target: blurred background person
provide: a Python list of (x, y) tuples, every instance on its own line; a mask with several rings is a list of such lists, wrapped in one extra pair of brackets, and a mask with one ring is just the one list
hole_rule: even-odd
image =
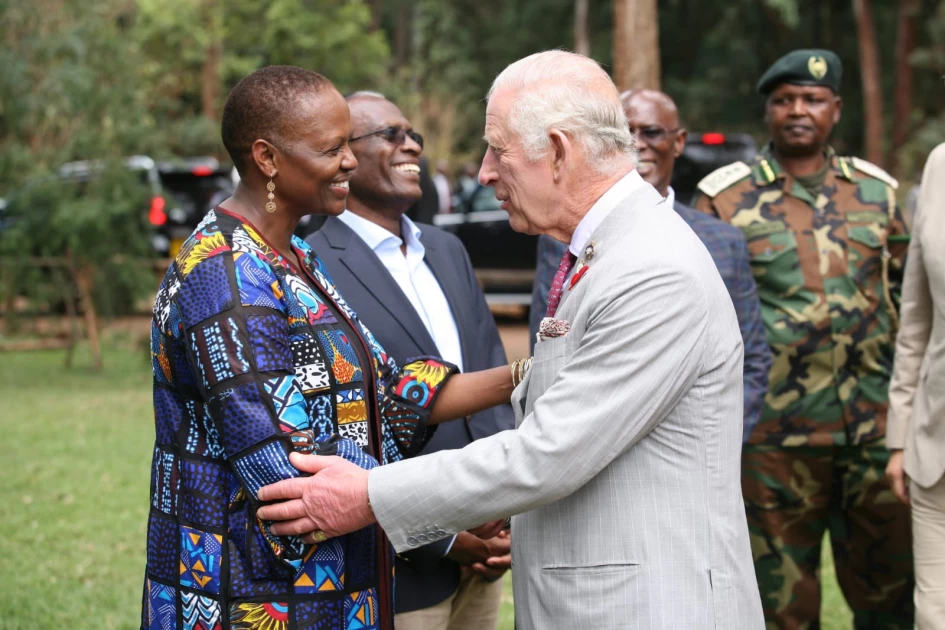
[(843, 109), (839, 91), (843, 65), (832, 50), (794, 50), (773, 63), (757, 82), (757, 91), (765, 100), (765, 119), (772, 140), (749, 165), (739, 161), (719, 169), (698, 183), (696, 207), (741, 229), (747, 240), (769, 343), (774, 357), (763, 414), (744, 450), (742, 479), (756, 571), (768, 624), (792, 628), (818, 625), (821, 613), (819, 568), (824, 532), (829, 532), (838, 581), (859, 628), (911, 628), (913, 624), (913, 570), (908, 509), (894, 501), (882, 475), (890, 458), (885, 443), (887, 404), (904, 260), (909, 236), (895, 197), (896, 181), (880, 168), (861, 159), (838, 156), (828, 142)]
[[(631, 90), (621, 94), (621, 100), (639, 156), (637, 170), (644, 180), (651, 184), (686, 222), (706, 246), (718, 269), (735, 307), (744, 346), (744, 423), (743, 440), (747, 440), (760, 415), (767, 386), (767, 376), (771, 363), (761, 312), (743, 235), (740, 230), (688, 207), (677, 198), (670, 184), (676, 159), (682, 154), (688, 133), (681, 127), (677, 105), (666, 93), (652, 90)], [(530, 339), (533, 347), (541, 319), (546, 315), (548, 289), (567, 245), (543, 234), (539, 238), (538, 259), (530, 315)]]
[(437, 191), (439, 204), (439, 214), (447, 214), (451, 212), (452, 204), (452, 189), (449, 179), (449, 163), (442, 159), (437, 161), (435, 173), (431, 176)]
[[(507, 364), (506, 357), (496, 326), (462, 245), (456, 237), (430, 225), (413, 223), (404, 212), (422, 196), (418, 171), (424, 142), (398, 107), (377, 93), (354, 93), (347, 97), (352, 119), (352, 149), (359, 165), (351, 180), (346, 212), (328, 218), (320, 231), (308, 238), (340, 290), (391, 357), (400, 362), (415, 356), (442, 356), (465, 372)], [(504, 569), (486, 568), (487, 560), (509, 554), (509, 538), (481, 539), (467, 531), (396, 557), (395, 624), (398, 630), (492, 630), (497, 624)], [(506, 404), (442, 424), (420, 454), (463, 447), (475, 439), (515, 427), (511, 406)]]
[(419, 182), (422, 193), (421, 197), (407, 210), (406, 215), (414, 221), (428, 224), (433, 222), (433, 218), (439, 211), (440, 204), (438, 192), (429, 170), (429, 162), (425, 157), (421, 157), (418, 165), (419, 169)]
[(896, 496), (905, 504), (911, 504), (916, 584), (914, 598), (916, 609), (916, 627), (922, 630), (945, 628), (945, 476), (945, 303), (945, 144), (941, 144), (931, 153), (925, 167), (905, 272), (901, 312), (901, 326), (897, 337), (894, 370), (889, 392), (890, 404), (886, 445), (892, 451), (886, 474)]
[(469, 162), (463, 164), (462, 171), (457, 179), (456, 192), (458, 203), (454, 202), (454, 207), (465, 204), (471, 197), (478, 187), (478, 174), (479, 168), (477, 164)]

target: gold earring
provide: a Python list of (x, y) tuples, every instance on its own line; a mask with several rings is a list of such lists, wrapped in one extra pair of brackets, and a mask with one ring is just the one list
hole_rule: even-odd
[(275, 195), (274, 196), (275, 185), (273, 181), (273, 174), (270, 174), (270, 180), (266, 187), (268, 191), (268, 201), (265, 206), (267, 212), (272, 213), (276, 212), (276, 205), (274, 201)]

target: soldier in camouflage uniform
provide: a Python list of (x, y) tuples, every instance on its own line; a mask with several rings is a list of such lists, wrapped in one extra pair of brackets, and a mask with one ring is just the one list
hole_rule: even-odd
[(911, 535), (908, 509), (897, 502), (883, 479), (888, 456), (884, 443), (888, 387), (891, 373), (898, 304), (908, 233), (895, 200), (896, 181), (878, 167), (859, 159), (838, 156), (826, 143), (843, 107), (837, 93), (841, 71), (839, 57), (828, 51), (803, 49), (781, 58), (759, 81), (758, 91), (767, 97), (766, 114), (773, 141), (749, 164), (738, 162), (718, 170), (699, 182), (694, 206), (743, 230), (748, 244), (768, 338), (774, 357), (763, 414), (744, 450), (742, 480), (756, 569), (768, 628), (819, 628), (820, 588), (818, 574), (822, 540), (829, 530), (839, 583), (854, 614), (856, 628), (913, 628)]

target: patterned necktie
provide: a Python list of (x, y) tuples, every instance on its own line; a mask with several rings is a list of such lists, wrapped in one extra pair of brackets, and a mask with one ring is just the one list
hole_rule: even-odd
[(556, 311), (562, 294), (564, 282), (568, 274), (573, 267), (576, 261), (576, 256), (568, 250), (567, 250), (561, 259), (556, 275), (554, 276), (548, 297), (548, 304), (546, 313), (546, 317), (554, 317)]

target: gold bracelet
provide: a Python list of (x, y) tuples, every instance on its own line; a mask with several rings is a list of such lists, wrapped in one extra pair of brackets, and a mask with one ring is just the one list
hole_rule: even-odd
[(532, 357), (527, 357), (529, 358), (516, 360), (511, 366), (511, 374), (513, 389), (521, 383), (530, 367), (532, 362)]

